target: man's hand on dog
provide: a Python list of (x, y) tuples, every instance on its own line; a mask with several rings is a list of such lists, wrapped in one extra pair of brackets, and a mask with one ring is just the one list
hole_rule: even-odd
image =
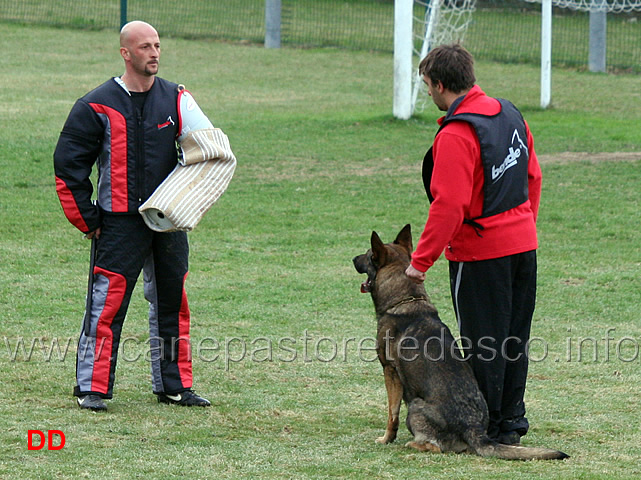
[(415, 268), (410, 264), (407, 268), (405, 272), (406, 276), (410, 278), (414, 283), (418, 283), (419, 284), (424, 282), (425, 278), (425, 273), (420, 271)]

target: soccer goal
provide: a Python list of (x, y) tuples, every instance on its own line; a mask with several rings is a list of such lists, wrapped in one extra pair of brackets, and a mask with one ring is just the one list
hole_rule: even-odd
[[(424, 108), (428, 100), (422, 80), (418, 73), (418, 64), (432, 48), (440, 44), (458, 42), (464, 43), (464, 39), (476, 7), (476, 0), (396, 0), (394, 6), (394, 94), (393, 113), (396, 118), (407, 119)], [(551, 103), (552, 45), (552, 19), (553, 7), (590, 13), (589, 30), (584, 37), (589, 44), (589, 53), (588, 66), (591, 72), (606, 72), (607, 14), (641, 12), (641, 0), (522, 0), (526, 2), (541, 4), (541, 107), (546, 109)]]
[(551, 99), (552, 42), (552, 7), (564, 8), (579, 11), (589, 12), (589, 52), (588, 67), (591, 72), (606, 72), (607, 31), (607, 13), (629, 13), (635, 11), (641, 11), (641, 0), (524, 0), (533, 3), (542, 3), (541, 46), (541, 108), (545, 109), (550, 105)]
[(414, 112), (423, 110), (427, 97), (426, 90), (418, 71), (418, 65), (433, 46), (448, 43), (463, 42), (467, 28), (472, 18), (476, 0), (395, 0), (394, 63), (394, 116), (401, 119), (409, 119)]

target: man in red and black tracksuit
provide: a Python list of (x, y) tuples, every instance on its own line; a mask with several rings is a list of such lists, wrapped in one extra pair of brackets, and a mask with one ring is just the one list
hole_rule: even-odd
[(523, 400), (525, 390), (528, 364), (526, 345), (529, 340), (532, 318), (535, 306), (537, 265), (536, 257), (537, 241), (536, 223), (541, 189), (541, 173), (529, 128), (518, 110), (510, 102), (489, 97), (475, 83), (472, 55), (459, 45), (445, 45), (433, 49), (420, 64), (419, 69), (434, 103), (447, 114), (438, 121), (440, 128), (423, 164), (423, 180), (431, 203), (427, 222), (406, 273), (413, 281), (424, 282), (426, 272), (444, 251), (450, 263), (451, 292), (461, 336), (461, 345), (472, 366), (480, 388), (488, 404), (490, 419), (488, 435), (501, 443), (516, 444), (529, 428)]
[[(188, 240), (185, 232), (157, 233), (146, 226), (138, 208), (178, 164), (176, 141), (181, 129), (178, 85), (157, 77), (160, 46), (157, 32), (150, 24), (136, 21), (123, 26), (120, 37), (120, 51), (125, 63), (125, 74), (111, 79), (87, 94), (75, 103), (62, 130), (54, 155), (57, 192), (65, 214), (71, 223), (95, 242), (94, 265), (83, 326), (78, 347), (75, 395), (80, 407), (95, 410), (106, 410), (104, 399), (112, 398), (117, 357), (122, 326), (139, 272), (144, 271), (144, 294), (149, 302), (150, 350), (153, 390), (160, 402), (191, 406), (209, 406), (210, 402), (192, 392), (192, 371), (190, 345), (190, 314), (184, 285), (188, 270)], [(98, 166), (97, 203), (92, 202), (93, 185), (89, 177), (96, 161)]]

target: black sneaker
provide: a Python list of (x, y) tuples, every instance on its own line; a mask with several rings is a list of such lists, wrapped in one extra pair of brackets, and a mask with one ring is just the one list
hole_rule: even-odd
[(88, 395), (77, 397), (77, 402), (78, 406), (82, 409), (89, 409), (93, 411), (107, 411), (107, 406), (101, 397), (97, 395), (90, 394)]
[(191, 390), (187, 390), (173, 395), (164, 393), (157, 394), (159, 403), (174, 404), (184, 406), (196, 406), (207, 407), (212, 404), (206, 399), (201, 397)]

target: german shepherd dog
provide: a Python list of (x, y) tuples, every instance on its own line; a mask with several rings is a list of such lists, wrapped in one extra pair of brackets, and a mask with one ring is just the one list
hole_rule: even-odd
[(367, 274), (367, 279), (361, 286), (361, 293), (371, 293), (377, 317), (377, 355), (383, 367), (388, 400), (388, 418), (385, 434), (376, 441), (383, 444), (394, 442), (397, 435), (402, 398), (408, 407), (406, 424), (414, 439), (406, 445), (420, 451), (443, 452), (466, 452), (488, 457), (523, 460), (540, 459), (563, 459), (569, 457), (565, 453), (551, 449), (499, 444), (487, 436), (488, 410), (485, 400), (477, 384), (470, 365), (464, 360), (448, 327), (439, 319), (437, 311), (431, 303), (423, 285), (412, 282), (404, 273), (410, 262), (412, 249), (411, 226), (406, 224), (393, 243), (384, 244), (376, 232), (372, 232), (370, 250), (354, 258), (353, 263), (358, 273)]

